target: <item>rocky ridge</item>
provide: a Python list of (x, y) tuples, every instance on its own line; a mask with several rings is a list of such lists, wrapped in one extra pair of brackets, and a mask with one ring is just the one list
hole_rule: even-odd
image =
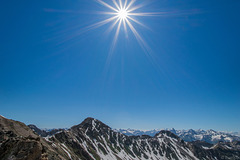
[(0, 159), (3, 160), (57, 160), (68, 159), (68, 156), (61, 147), (54, 147), (44, 139), (38, 135), (33, 132), (30, 128), (23, 123), (21, 122), (8, 119), (2, 116), (0, 116)]
[(128, 136), (114, 130), (100, 121), (93, 118), (87, 118), (81, 123), (72, 127), (67, 130), (62, 130), (52, 135), (43, 138), (39, 136), (23, 123), (7, 119), (3, 117), (0, 117), (0, 159), (7, 160), (9, 159), (14, 160), (33, 160), (31, 159), (42, 160), (52, 159), (73, 160), (133, 160), (181, 160), (227, 160), (225, 159), (234, 160), (240, 159), (240, 142), (223, 142), (215, 144), (215, 145), (200, 141), (192, 142), (186, 142), (176, 135), (169, 131), (162, 130), (153, 136), (144, 135), (138, 136)]

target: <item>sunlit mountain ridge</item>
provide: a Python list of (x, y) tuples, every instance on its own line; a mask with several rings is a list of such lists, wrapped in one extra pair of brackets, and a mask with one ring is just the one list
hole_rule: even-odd
[(204, 130), (200, 129), (196, 130), (191, 129), (187, 130), (176, 130), (173, 128), (170, 129), (163, 129), (145, 130), (126, 129), (119, 129), (115, 130), (118, 131), (124, 134), (129, 136), (146, 135), (153, 136), (162, 130), (167, 130), (177, 135), (184, 140), (189, 142), (196, 141), (204, 141), (210, 143), (215, 144), (221, 141), (226, 142), (240, 141), (240, 137), (237, 135), (240, 133), (236, 132), (224, 132), (212, 130), (213, 129), (208, 130)]

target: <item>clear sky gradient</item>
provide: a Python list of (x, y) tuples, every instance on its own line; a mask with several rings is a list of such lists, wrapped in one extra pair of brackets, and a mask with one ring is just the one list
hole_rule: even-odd
[[(128, 29), (128, 37), (121, 28), (118, 41), (110, 61), (106, 66), (107, 60), (115, 32), (106, 32), (110, 25), (106, 25), (93, 30), (86, 31), (85, 27), (105, 19), (106, 15), (100, 15), (97, 11), (110, 11), (93, 0), (28, 0), (24, 1), (14, 0), (1, 0), (0, 7), (0, 114), (8, 118), (19, 120), (27, 124), (33, 123), (42, 128), (50, 128), (69, 127), (79, 123), (87, 117), (94, 117), (104, 122), (113, 128), (153, 129), (157, 128), (198, 129), (213, 129), (223, 131), (240, 131), (240, 20), (240, 0), (203, 0), (199, 1), (193, 0), (147, 0), (146, 6), (140, 9), (141, 12), (165, 12), (164, 16), (144, 17), (137, 17), (138, 20), (149, 27), (149, 30), (136, 24), (134, 26), (152, 50), (150, 59), (140, 46), (132, 33)], [(136, 3), (145, 2), (141, 0)]]

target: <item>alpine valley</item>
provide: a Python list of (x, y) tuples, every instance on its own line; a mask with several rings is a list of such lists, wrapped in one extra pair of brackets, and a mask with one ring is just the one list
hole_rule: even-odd
[(121, 131), (114, 130), (100, 121), (93, 118), (86, 118), (83, 122), (68, 129), (58, 129), (50, 131), (43, 131), (32, 125), (28, 126), (23, 123), (0, 116), (0, 159), (3, 160), (80, 160), (78, 159), (85, 160), (199, 160), (240, 160), (240, 143), (236, 138), (228, 141), (220, 141), (215, 143), (215, 144), (204, 141), (195, 141), (189, 140), (185, 141), (181, 138), (182, 136), (176, 132), (175, 134), (168, 130), (157, 131), (155, 135), (134, 135), (128, 136)]

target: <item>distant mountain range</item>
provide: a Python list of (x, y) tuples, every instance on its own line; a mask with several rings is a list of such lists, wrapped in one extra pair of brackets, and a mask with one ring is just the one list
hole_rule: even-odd
[[(114, 129), (114, 131), (119, 132), (128, 136), (135, 136), (148, 135), (153, 137), (158, 133), (163, 130), (166, 130), (171, 132), (183, 139), (184, 141), (188, 142), (199, 141), (203, 141), (208, 143), (215, 144), (219, 142), (229, 142), (240, 141), (240, 137), (239, 137), (237, 132), (231, 132), (233, 133), (225, 132), (220, 132), (212, 130), (200, 130), (202, 129), (196, 130), (191, 129), (187, 130), (176, 130), (173, 128), (171, 129), (159, 129), (144, 131), (145, 130), (125, 129)], [(34, 125), (33, 126), (32, 124), (27, 126), (32, 129), (34, 131), (39, 135), (43, 137), (51, 136), (57, 133), (58, 132), (65, 130), (67, 130), (67, 128), (61, 129), (40, 129)]]
[[(189, 142), (196, 141), (204, 141), (213, 144), (215, 144), (221, 141), (224, 142), (229, 142), (240, 141), (240, 137), (235, 135), (237, 135), (236, 131), (234, 136), (233, 133), (219, 132), (212, 130), (206, 130), (208, 131), (202, 130), (195, 130), (191, 129), (187, 130), (176, 130), (173, 128), (171, 129), (165, 129), (175, 134), (181, 138), (185, 141)], [(119, 129), (115, 131), (117, 131), (129, 136), (133, 136), (146, 135), (153, 136), (162, 130), (158, 129), (160, 130), (152, 130), (146, 131), (130, 129)]]
[(39, 130), (35, 127), (31, 129), (23, 123), (5, 118), (0, 115), (0, 159), (3, 160), (80, 160), (78, 159), (85, 160), (228, 160), (240, 160), (240, 142), (220, 142), (216, 144), (212, 144), (200, 141), (186, 142), (172, 132), (165, 130), (159, 132), (153, 136), (144, 135), (138, 136), (128, 136), (110, 128), (110, 127), (100, 121), (93, 118), (87, 118), (81, 123), (66, 130), (59, 130), (46, 137), (42, 137), (37, 134)]

